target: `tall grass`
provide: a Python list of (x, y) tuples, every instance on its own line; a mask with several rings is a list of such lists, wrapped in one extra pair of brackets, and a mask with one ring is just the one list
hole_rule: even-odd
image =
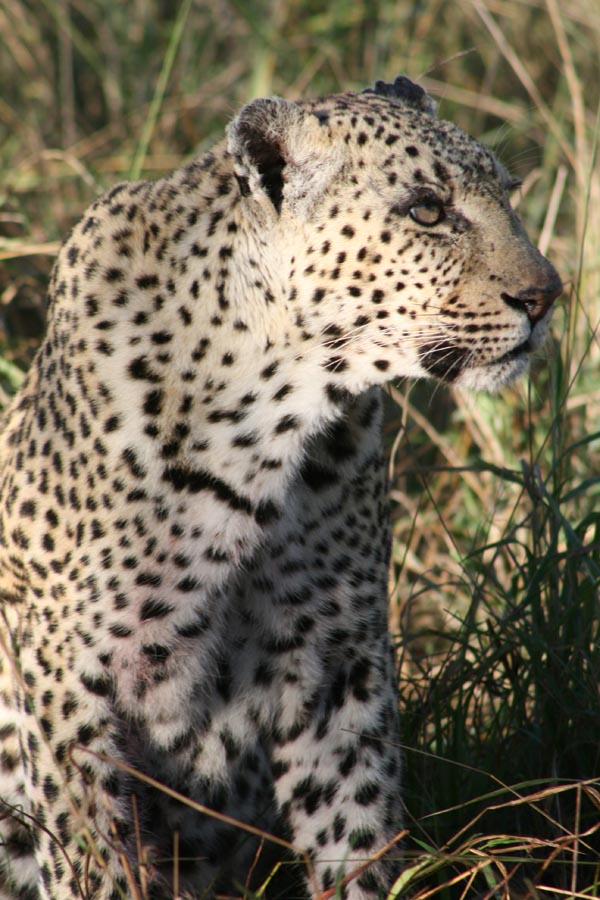
[(459, 4), (445, 0), (340, 0), (328, 6), (307, 0), (196, 0), (173, 7), (158, 0), (137, 0), (125, 5), (109, 0), (0, 0), (0, 350), (0, 401), (15, 390), (43, 330), (44, 287), (58, 242), (88, 202), (107, 186), (131, 174), (159, 175), (213, 142), (238, 104), (256, 95), (275, 93), (291, 97), (357, 87), (402, 71), (420, 80), (439, 99), (439, 111), (488, 143), (524, 182), (518, 201), (521, 215), (566, 282), (550, 340), (527, 382), (496, 397), (466, 395), (424, 385), (396, 385), (389, 391), (388, 430), (394, 525), (390, 620), (398, 641), (399, 679), (406, 749), (405, 790), (408, 864), (393, 896), (600, 896), (600, 615), (600, 163), (600, 8), (595, 0), (473, 0)]

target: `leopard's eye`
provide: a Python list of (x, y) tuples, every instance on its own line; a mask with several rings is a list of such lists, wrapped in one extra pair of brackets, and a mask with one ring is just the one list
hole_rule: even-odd
[(413, 205), (409, 210), (410, 217), (417, 223), (423, 226), (429, 227), (434, 226), (443, 221), (445, 217), (445, 213), (443, 205), (439, 200), (432, 198), (421, 201)]

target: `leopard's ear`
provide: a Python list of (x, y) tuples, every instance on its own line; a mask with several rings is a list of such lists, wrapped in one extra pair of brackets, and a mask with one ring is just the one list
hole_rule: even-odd
[(436, 111), (435, 103), (424, 88), (403, 75), (398, 75), (392, 84), (382, 81), (376, 81), (374, 87), (365, 89), (362, 93), (380, 96), (395, 100), (399, 100), (406, 105), (426, 114), (435, 115)]
[(278, 98), (254, 100), (245, 106), (227, 128), (228, 149), (235, 159), (235, 173), (243, 195), (267, 196), (275, 209), (280, 212), (284, 203), (288, 203), (296, 212), (307, 213), (340, 168), (343, 150), (332, 137), (328, 124), (293, 102)]

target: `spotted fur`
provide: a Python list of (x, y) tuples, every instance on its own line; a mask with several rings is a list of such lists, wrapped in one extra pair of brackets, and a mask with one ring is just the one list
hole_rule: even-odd
[[(309, 895), (330, 887), (392, 839), (402, 824), (396, 695), (385, 611), (389, 540), (379, 387), (393, 377), (430, 377), (479, 389), (495, 389), (521, 374), (543, 335), (560, 283), (551, 265), (532, 247), (508, 201), (511, 178), (490, 152), (450, 123), (436, 119), (428, 95), (405, 78), (369, 91), (298, 103), (273, 98), (249, 103), (229, 126), (227, 141), (161, 181), (120, 184), (92, 205), (65, 242), (52, 275), (47, 336), (4, 424), (0, 447), (0, 641), (0, 793), (4, 807), (3, 898), (112, 900), (130, 896), (133, 881), (159, 899), (171, 896), (174, 856), (182, 895), (199, 898), (243, 882), (257, 848), (240, 829), (193, 809), (132, 773), (132, 769), (207, 807), (285, 838), (312, 860), (316, 880), (304, 879)], [(350, 900), (370, 900), (388, 888), (394, 868), (377, 862), (344, 889)]]

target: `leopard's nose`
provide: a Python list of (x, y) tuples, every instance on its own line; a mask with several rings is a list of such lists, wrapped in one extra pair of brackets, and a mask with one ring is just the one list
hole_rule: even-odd
[(547, 312), (555, 301), (562, 293), (563, 286), (559, 276), (555, 275), (545, 285), (531, 285), (513, 296), (506, 293), (501, 295), (505, 302), (514, 308), (526, 313), (532, 325), (536, 324)]

